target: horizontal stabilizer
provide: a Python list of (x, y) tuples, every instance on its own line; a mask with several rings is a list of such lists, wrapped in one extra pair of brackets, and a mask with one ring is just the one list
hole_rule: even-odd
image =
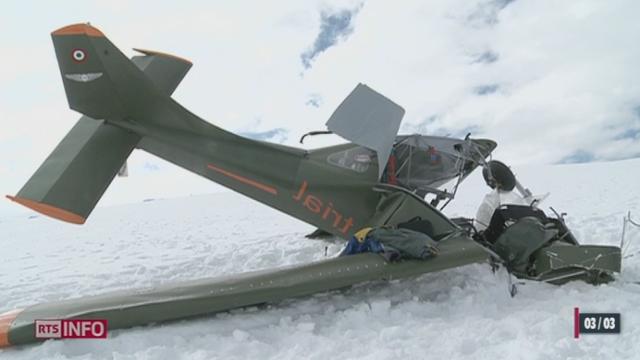
[(143, 56), (134, 56), (131, 60), (157, 87), (165, 93), (171, 95), (192, 66), (191, 62), (173, 55), (163, 53), (149, 50), (133, 49), (145, 55)]
[(94, 119), (82, 117), (60, 143), (19, 192), (16, 196), (6, 196), (12, 200), (43, 214), (61, 220), (78, 224), (83, 224), (100, 198), (140, 139), (138, 135)]

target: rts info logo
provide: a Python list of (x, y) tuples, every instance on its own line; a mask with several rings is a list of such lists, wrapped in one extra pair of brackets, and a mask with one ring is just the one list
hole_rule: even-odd
[(75, 339), (94, 339), (96, 338), (103, 339), (107, 338), (108, 323), (106, 319), (65, 319), (61, 320), (35, 320), (35, 337), (39, 339), (64, 339), (68, 338)]

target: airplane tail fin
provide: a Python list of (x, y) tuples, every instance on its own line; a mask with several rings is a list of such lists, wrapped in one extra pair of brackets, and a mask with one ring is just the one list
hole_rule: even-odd
[[(123, 55), (118, 51), (114, 51), (113, 46), (105, 36), (98, 29), (86, 24), (77, 24), (61, 28), (51, 34), (66, 94), (71, 108), (79, 112), (97, 119), (114, 118), (123, 118), (126, 114), (123, 103), (120, 96), (114, 90), (114, 81), (107, 72), (110, 65), (114, 62), (122, 62), (119, 58)], [(125, 58), (126, 62), (130, 61)]]

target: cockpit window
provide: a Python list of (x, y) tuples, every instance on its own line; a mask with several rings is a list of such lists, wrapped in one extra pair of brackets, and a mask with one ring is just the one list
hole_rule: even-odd
[(375, 152), (366, 148), (359, 146), (358, 146), (332, 154), (327, 157), (327, 160), (330, 164), (362, 173), (367, 171), (371, 163), (376, 160)]
[[(403, 187), (421, 196), (430, 193), (444, 193), (439, 188), (455, 178), (460, 180), (476, 167), (492, 149), (483, 150), (480, 144), (468, 139), (463, 140), (444, 137), (415, 135), (398, 136), (388, 163), (382, 178), (382, 182)], [(453, 192), (458, 188), (454, 186)]]

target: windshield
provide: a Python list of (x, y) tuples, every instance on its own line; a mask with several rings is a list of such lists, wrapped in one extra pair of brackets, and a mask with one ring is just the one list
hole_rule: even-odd
[(330, 154), (327, 158), (328, 162), (333, 165), (352, 170), (359, 173), (363, 173), (367, 171), (370, 166), (376, 159), (376, 155), (374, 151), (361, 146), (355, 146), (353, 147), (336, 153)]
[(465, 140), (445, 137), (414, 135), (398, 136), (385, 172), (384, 182), (404, 187), (423, 195), (440, 187), (446, 183), (461, 176), (467, 176), (494, 148), (486, 149), (482, 148), (481, 144), (469, 139)]

